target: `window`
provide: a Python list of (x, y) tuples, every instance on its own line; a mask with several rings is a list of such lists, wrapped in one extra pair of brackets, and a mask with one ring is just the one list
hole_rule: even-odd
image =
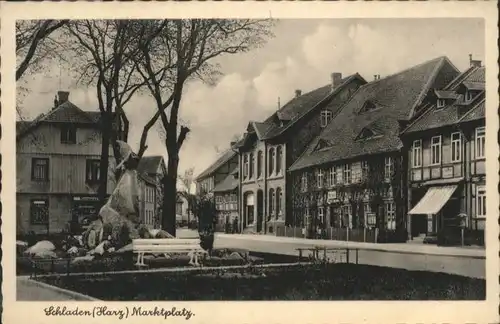
[(318, 169), (316, 173), (317, 175), (317, 184), (318, 188), (322, 188), (323, 186), (323, 171), (322, 169)]
[(476, 158), (484, 158), (485, 156), (485, 127), (480, 127), (476, 128), (476, 137), (475, 154)]
[(40, 200), (33, 200), (31, 201), (30, 210), (30, 220), (32, 225), (48, 225), (49, 221), (49, 219), (48, 200), (42, 199), (38, 199)]
[(272, 175), (274, 171), (274, 164), (275, 152), (274, 148), (270, 148), (269, 152), (268, 165), (269, 171), (269, 175)]
[(392, 179), (393, 169), (393, 159), (390, 157), (385, 157), (385, 179), (386, 181), (390, 181)]
[(468, 91), (466, 91), (465, 96), (465, 101), (467, 102), (471, 101), (473, 97), (472, 92)]
[(32, 180), (41, 181), (48, 181), (49, 173), (49, 159), (47, 158), (33, 158), (32, 161)]
[(308, 189), (307, 177), (307, 173), (304, 172), (302, 175), (301, 180), (301, 186), (302, 192), (306, 192)]
[(244, 157), (244, 171), (243, 169), (244, 175), (244, 179), (248, 179), (247, 178), (249, 174), (249, 165), (248, 154), (245, 154)]
[(352, 206), (350, 205), (344, 205), (343, 207), (342, 205), (343, 224), (344, 227), (347, 227), (352, 228)]
[(183, 206), (182, 202), (177, 202), (176, 205), (176, 214), (181, 215), (182, 215), (182, 204)]
[(337, 176), (336, 169), (335, 167), (331, 167), (329, 171), (329, 186), (331, 187), (336, 185), (337, 181)]
[(282, 165), (282, 147), (280, 146), (277, 147), (276, 160), (276, 173), (279, 174), (281, 173)]
[(98, 182), (100, 178), (100, 160), (87, 160), (86, 163), (86, 181), (92, 183)]
[(60, 139), (61, 143), (66, 144), (76, 144), (76, 128), (72, 126), (68, 125), (65, 125), (61, 127), (61, 135)]
[(460, 162), (461, 160), (461, 133), (457, 132), (451, 134), (451, 161), (454, 162)]
[(369, 168), (368, 161), (362, 161), (361, 164), (361, 176), (362, 180), (364, 180), (368, 179), (369, 172)]
[(478, 217), (486, 217), (486, 191), (485, 186), (478, 186), (476, 189), (476, 200), (477, 204), (476, 215)]
[(350, 164), (346, 164), (345, 163), (343, 173), (344, 171), (343, 179), (344, 177), (344, 183), (349, 184), (352, 182), (351, 171), (351, 166)]
[(282, 215), (282, 193), (281, 188), (277, 188), (276, 193), (276, 208), (278, 215)]
[(275, 194), (274, 189), (271, 188), (269, 191), (269, 195), (268, 199), (269, 203), (269, 218), (273, 218), (272, 217), (275, 213), (275, 208), (274, 204), (275, 200)]
[(443, 99), (438, 99), (437, 102), (437, 108), (440, 109), (444, 107), (445, 105), (445, 100)]
[(318, 223), (320, 224), (324, 224), (325, 216), (325, 211), (324, 207), (320, 206), (319, 208), (318, 206)]
[(329, 110), (324, 110), (322, 111), (321, 112), (321, 127), (323, 128), (327, 126), (331, 120), (333, 116), (333, 113)]
[(395, 214), (394, 203), (390, 202), (392, 203), (386, 203), (386, 223), (387, 229), (391, 230), (395, 230), (396, 229), (395, 224), (396, 224), (395, 219)]
[(441, 136), (436, 136), (431, 138), (431, 163), (432, 165), (436, 165), (441, 163)]
[(251, 179), (253, 178), (254, 168), (254, 157), (253, 153), (250, 153), (249, 158), (249, 179)]
[(413, 142), (412, 153), (412, 167), (414, 168), (423, 166), (422, 165), (422, 140), (416, 140)]
[(262, 167), (263, 157), (263, 153), (262, 151), (258, 151), (257, 158), (257, 178), (261, 178), (262, 176)]

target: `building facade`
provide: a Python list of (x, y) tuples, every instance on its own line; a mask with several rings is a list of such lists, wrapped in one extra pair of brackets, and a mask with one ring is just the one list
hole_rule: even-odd
[[(16, 122), (16, 175), (17, 179), (16, 192), (17, 233), (25, 233), (31, 231), (38, 233), (46, 233), (59, 232), (67, 227), (69, 222), (77, 222), (83, 225), (99, 212), (100, 204), (97, 193), (100, 176), (100, 166), (102, 139), (100, 129), (100, 112), (83, 111), (69, 101), (69, 92), (60, 91), (53, 108), (47, 113), (39, 116), (33, 121)], [(111, 193), (116, 184), (113, 175), (115, 164), (112, 147), (110, 149), (107, 191)]]
[(239, 199), (238, 190), (239, 186), (238, 169), (236, 169), (224, 179), (213, 189), (217, 213), (217, 223), (219, 228), (222, 229), (228, 225), (239, 224)]
[(386, 77), (375, 76), (374, 80), (361, 86), (317, 138), (312, 141), (305, 152), (289, 169), (292, 175), (292, 184), (293, 226), (304, 228), (311, 236), (322, 228), (347, 228), (351, 230), (376, 228), (378, 232), (404, 232), (406, 228), (406, 176), (405, 167), (407, 155), (399, 136), (400, 131), (421, 114), (418, 108), (429, 100), (428, 93), (435, 88), (441, 88), (457, 76), (459, 72), (446, 57), (440, 57)]
[[(408, 225), (410, 239), (433, 235), (439, 236), (439, 240), (447, 240), (451, 243), (458, 243), (461, 238), (461, 228), (483, 232), (486, 214), (485, 161), (485, 69), (481, 62), (471, 59), (471, 66), (443, 88), (439, 88), (434, 91), (431, 104), (419, 119), (408, 126), (402, 134), (402, 138), (408, 150), (408, 178), (409, 182), (408, 199), (409, 214)], [(479, 233), (478, 238), (484, 240), (484, 234)]]
[(340, 108), (365, 81), (362, 77), (357, 74), (345, 78), (339, 73), (333, 73), (331, 83), (325, 86), (304, 94), (297, 90), (294, 98), (262, 122), (250, 122), (242, 139), (237, 143), (239, 163), (239, 209), (241, 217), (241, 231), (254, 232), (272, 233), (285, 226), (290, 220), (290, 215), (291, 206), (286, 198), (290, 193), (290, 184), (288, 180), (287, 168), (303, 153), (307, 145), (334, 117)]
[(143, 156), (140, 161), (137, 170), (140, 189), (140, 204), (139, 209), (142, 222), (149, 228), (161, 228), (161, 209), (163, 198), (163, 190), (162, 181), (163, 177), (166, 173), (166, 167), (164, 159), (162, 156)]

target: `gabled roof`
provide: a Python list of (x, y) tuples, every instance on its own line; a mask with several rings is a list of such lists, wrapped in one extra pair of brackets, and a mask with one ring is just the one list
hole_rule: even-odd
[(139, 174), (156, 174), (158, 169), (163, 162), (164, 164), (164, 160), (162, 156), (143, 156), (140, 160), (138, 165), (137, 170)]
[[(312, 141), (302, 155), (291, 167), (291, 171), (331, 162), (348, 159), (360, 156), (399, 150), (402, 144), (399, 138), (399, 121), (408, 120), (412, 117), (416, 106), (421, 103), (430, 88), (436, 85), (442, 87), (459, 73), (446, 57), (439, 57), (395, 74), (362, 85), (318, 137)], [(374, 127), (383, 135), (364, 141), (355, 141), (361, 130), (367, 126)], [(368, 112), (358, 113), (361, 108), (368, 100), (375, 103), (381, 108)], [(328, 140), (331, 144), (330, 148), (318, 151), (313, 150), (319, 140)]]
[(461, 86), (468, 82), (480, 82), (481, 78), (484, 85), (485, 67), (472, 67), (461, 73), (458, 77), (445, 87), (446, 91), (454, 92), (457, 98), (438, 110), (435, 104), (428, 109), (418, 118), (405, 128), (402, 134), (408, 134), (446, 126), (452, 125), (457, 123), (469, 113), (463, 113), (467, 108), (474, 109), (480, 102), (484, 100), (484, 91), (482, 91), (473, 98), (471, 102), (465, 102), (463, 95), (456, 93), (456, 90)]
[(218, 184), (217, 184), (213, 190), (215, 192), (224, 192), (231, 191), (237, 188), (239, 184), (239, 180), (235, 178), (232, 174), (229, 174), (225, 179)]
[(201, 180), (214, 174), (218, 169), (238, 154), (234, 151), (232, 147), (221, 154), (217, 160), (206, 169), (197, 176), (195, 180), (197, 181), (201, 181)]
[(32, 130), (34, 128), (44, 123), (65, 123), (95, 125), (99, 123), (101, 118), (101, 113), (98, 111), (84, 111), (69, 101), (66, 101), (57, 107), (44, 114), (41, 114), (31, 121), (20, 121), (16, 122), (16, 136), (17, 138), (21, 137)]
[[(334, 97), (338, 92), (353, 80), (358, 79), (364, 83), (366, 82), (360, 75), (356, 73), (341, 80), (336, 88), (332, 89), (331, 85), (326, 85), (292, 99), (281, 108), (270, 116), (264, 122), (250, 122), (247, 128), (250, 132), (245, 135), (243, 139), (236, 144), (236, 147), (244, 146), (251, 138), (252, 130), (259, 140), (268, 140), (274, 138), (283, 134), (294, 125), (294, 124), (323, 103)], [(328, 108), (335, 115), (341, 105), (337, 103), (336, 105), (331, 104)]]

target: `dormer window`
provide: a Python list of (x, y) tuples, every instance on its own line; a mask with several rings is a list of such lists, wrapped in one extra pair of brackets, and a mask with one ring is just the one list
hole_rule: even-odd
[(371, 111), (376, 109), (377, 108), (375, 104), (374, 103), (370, 101), (366, 101), (360, 111), (360, 113), (363, 113)]
[(374, 134), (372, 130), (368, 129), (364, 128), (360, 134), (359, 133), (358, 139), (366, 139), (370, 138), (374, 136)]
[(374, 138), (377, 138), (383, 135), (382, 133), (374, 131), (369, 125), (361, 130), (355, 140), (366, 140)]
[(315, 148), (315, 150), (320, 150), (326, 148), (330, 146), (330, 142), (329, 144), (326, 140), (323, 139), (320, 139), (317, 144)]
[(439, 109), (444, 107), (445, 105), (445, 100), (443, 99), (438, 99), (437, 102), (437, 108)]
[(465, 101), (468, 102), (472, 100), (473, 96), (472, 92), (470, 91), (466, 91), (465, 96)]
[(322, 111), (321, 112), (321, 127), (323, 128), (327, 126), (331, 120), (333, 116), (333, 113), (329, 110), (324, 110)]

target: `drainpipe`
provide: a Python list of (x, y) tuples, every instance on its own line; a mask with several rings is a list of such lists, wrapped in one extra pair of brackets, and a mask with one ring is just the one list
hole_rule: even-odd
[(263, 201), (262, 205), (263, 209), (264, 227), (264, 233), (267, 234), (267, 230), (268, 222), (267, 224), (268, 217), (267, 219), (268, 203), (268, 192), (267, 188), (268, 160), (268, 149), (267, 142), (264, 142), (263, 163), (263, 179), (264, 183), (263, 188), (264, 186), (263, 193)]

